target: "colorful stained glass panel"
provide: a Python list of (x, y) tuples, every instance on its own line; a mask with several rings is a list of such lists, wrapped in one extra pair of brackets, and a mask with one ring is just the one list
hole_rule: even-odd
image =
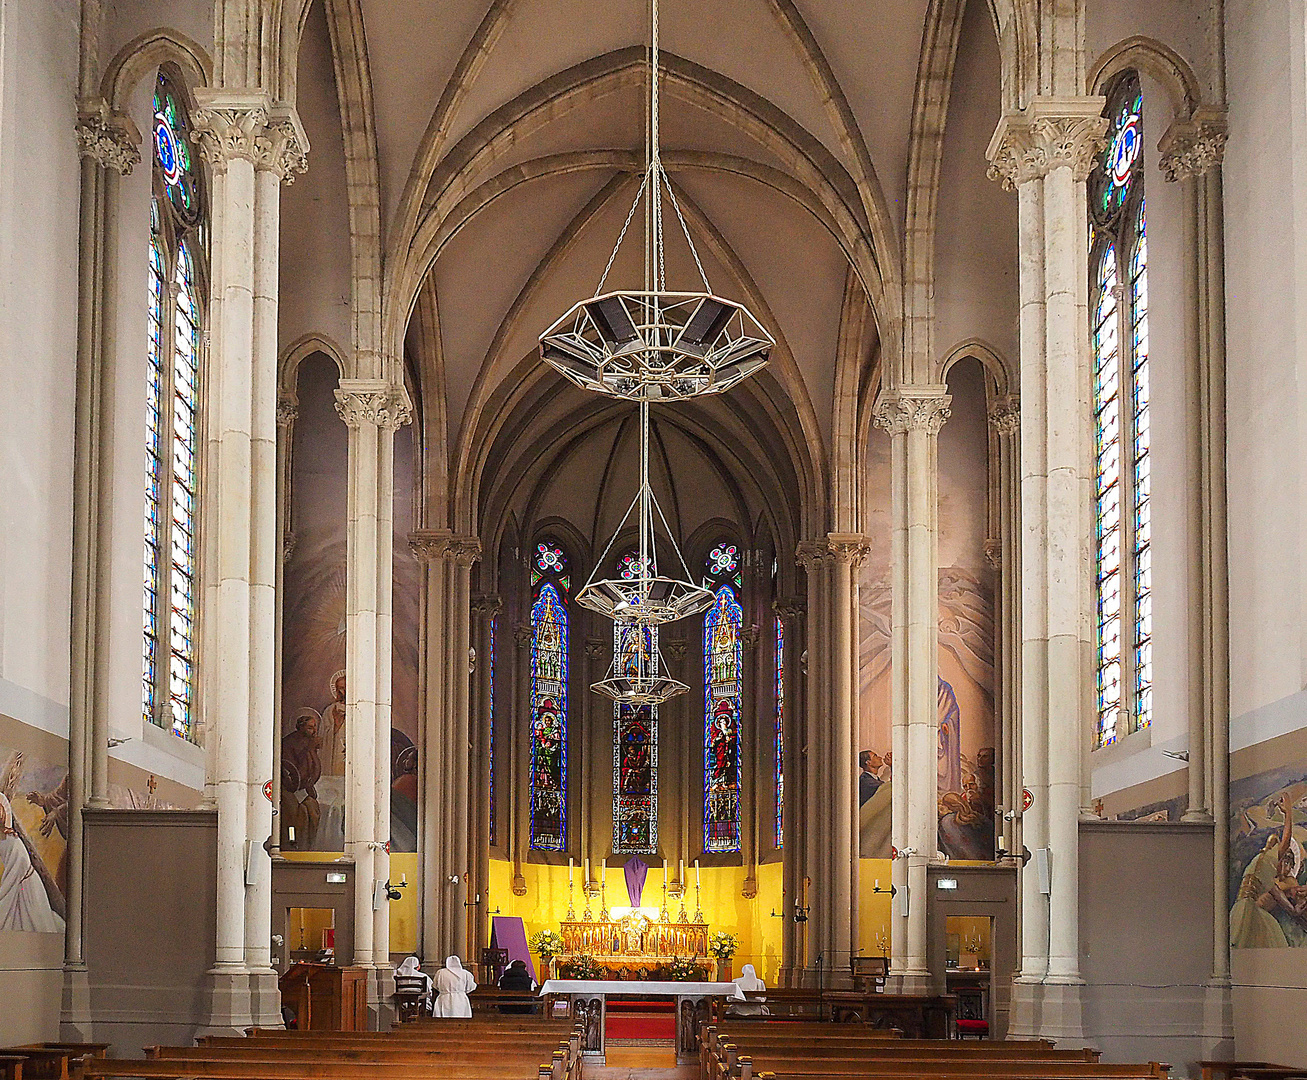
[(740, 636), (742, 610), (730, 585), (722, 584), (716, 591), (715, 598), (704, 619), (704, 681), (705, 689), (703, 850), (710, 853), (733, 852), (740, 849), (740, 796), (742, 781), (740, 729), (742, 653)]
[(543, 850), (562, 850), (566, 844), (568, 616), (559, 592), (551, 582), (540, 587), (531, 615), (531, 723), (529, 791), (530, 847)]

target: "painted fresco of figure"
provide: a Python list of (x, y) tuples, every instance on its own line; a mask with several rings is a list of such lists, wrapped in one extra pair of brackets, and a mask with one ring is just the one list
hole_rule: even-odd
[(14, 755), (0, 780), (0, 930), (42, 933), (62, 933), (64, 929), (64, 900), (48, 870), (15, 815), (11, 800), (15, 795), (23, 768), (24, 755), (20, 752)]
[(406, 734), (392, 727), (391, 736), (391, 839), (392, 851), (407, 852), (416, 850), (417, 833), (418, 757), (417, 750)]
[[(313, 851), (321, 818), (317, 787), (323, 771), (320, 755), (319, 714), (311, 708), (302, 708), (296, 717), (295, 730), (283, 737), (281, 752), (281, 800), (282, 842), (284, 846)], [(289, 830), (295, 828), (295, 839), (291, 842)]]
[(1230, 915), (1231, 945), (1237, 948), (1274, 948), (1307, 944), (1307, 865), (1300, 842), (1293, 836), (1293, 810), (1302, 787), (1294, 787), (1270, 802), (1268, 809), (1279, 811), (1283, 819), (1282, 828), (1267, 835), (1263, 847), (1248, 864), (1243, 874)]
[(337, 670), (330, 679), (329, 690), (332, 697), (321, 713), (321, 733), (323, 769), (326, 774), (336, 776), (345, 776), (346, 740), (346, 675), (344, 670)]
[(952, 686), (940, 676), (938, 683), (938, 789), (940, 793), (960, 791), (962, 782), (961, 753), (961, 714), (956, 694)]

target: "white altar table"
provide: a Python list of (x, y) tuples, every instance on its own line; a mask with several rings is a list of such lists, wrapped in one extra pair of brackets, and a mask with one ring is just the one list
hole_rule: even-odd
[(724, 998), (742, 1001), (747, 999), (734, 982), (575, 980), (550, 979), (543, 984), (539, 992), (550, 1003), (545, 1010), (552, 1016), (552, 1002), (559, 999), (568, 1000), (570, 1015), (584, 1027), (583, 1056), (597, 1064), (604, 1064), (606, 1051), (606, 1004), (608, 996), (629, 996), (641, 998), (670, 998), (676, 1000), (676, 1052), (678, 1065), (698, 1061), (699, 1029), (709, 1018), (709, 1003), (711, 998)]

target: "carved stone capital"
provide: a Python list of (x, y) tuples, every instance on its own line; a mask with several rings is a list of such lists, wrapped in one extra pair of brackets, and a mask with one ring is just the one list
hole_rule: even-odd
[(530, 643), (532, 635), (532, 627), (528, 624), (518, 624), (513, 628), (514, 639), (516, 644), (519, 649), (525, 649)]
[(190, 137), (201, 157), (217, 171), (225, 171), (230, 160), (240, 158), (250, 161), (256, 169), (275, 172), (283, 182), (289, 183), (307, 170), (308, 139), (295, 111), (282, 107), (273, 108), (266, 94), (232, 94), (219, 91), (199, 93), (200, 106), (193, 115)]
[(755, 624), (740, 628), (740, 637), (742, 645), (751, 652), (756, 649), (761, 636), (759, 627)]
[(365, 424), (372, 424), (392, 431), (410, 421), (412, 414), (411, 403), (403, 387), (396, 387), (384, 380), (341, 380), (335, 395), (337, 413), (349, 428), (357, 428)]
[(1190, 117), (1174, 121), (1159, 142), (1160, 161), (1159, 166), (1166, 179), (1172, 182), (1203, 174), (1221, 165), (1228, 136), (1228, 123), (1225, 111), (1201, 105)]
[(283, 562), (289, 562), (292, 557), (296, 547), (297, 539), (297, 533), (290, 531), (286, 531), (283, 537), (282, 554)]
[(501, 596), (492, 594), (484, 594), (473, 597), (471, 605), (472, 611), (477, 615), (484, 618), (492, 617), (502, 610), (503, 604)]
[(276, 424), (279, 429), (287, 429), (298, 419), (298, 404), (295, 398), (285, 396), (278, 399), (276, 414)]
[(599, 638), (591, 638), (586, 640), (584, 647), (584, 651), (585, 657), (589, 660), (594, 661), (602, 659), (605, 653), (605, 648), (606, 644), (604, 640)]
[(110, 112), (107, 102), (102, 100), (81, 110), (75, 129), (79, 156), (92, 158), (103, 167), (112, 169), (126, 177), (142, 159), (140, 150), (141, 136), (130, 116)]
[(458, 567), (470, 567), (480, 560), (482, 553), (481, 541), (477, 538), (469, 536), (453, 536), (450, 541), (447, 555)]
[(983, 549), (986, 559), (992, 568), (997, 571), (1001, 569), (1003, 545), (1001, 539), (993, 538), (987, 538), (984, 542)]
[(994, 401), (989, 408), (988, 417), (989, 425), (997, 432), (1001, 434), (1017, 434), (1020, 429), (1020, 412), (1019, 397), (1015, 395), (1007, 395)]
[(902, 435), (914, 430), (923, 430), (932, 436), (936, 436), (951, 413), (951, 397), (940, 388), (929, 388), (926, 392), (893, 391), (882, 395), (876, 405), (873, 416), (873, 424), (893, 436)]
[(835, 560), (848, 563), (855, 569), (861, 567), (870, 553), (871, 547), (866, 537), (859, 534), (845, 533), (829, 533), (827, 539), (829, 550)]
[(451, 530), (417, 530), (409, 534), (408, 540), (410, 548), (417, 559), (421, 562), (433, 562), (443, 557), (449, 542), (452, 538)]
[(819, 569), (830, 554), (828, 543), (824, 538), (820, 540), (810, 540), (800, 541), (796, 548), (796, 563), (807, 572), (811, 573)]
[(772, 604), (773, 612), (786, 624), (791, 624), (802, 618), (807, 608), (806, 598), (800, 597), (790, 597), (776, 600)]
[(1036, 97), (1025, 111), (1007, 114), (1002, 117), (987, 149), (988, 177), (1001, 183), (1009, 192), (1026, 183), (1043, 177), (1059, 168), (1070, 168), (1075, 182), (1084, 182), (1092, 170), (1097, 156), (1103, 149), (1108, 120), (1101, 114), (1106, 100), (1099, 95), (1073, 98)]
[(674, 639), (660, 645), (660, 652), (672, 659), (678, 661), (684, 658), (687, 652), (687, 642), (682, 639)]

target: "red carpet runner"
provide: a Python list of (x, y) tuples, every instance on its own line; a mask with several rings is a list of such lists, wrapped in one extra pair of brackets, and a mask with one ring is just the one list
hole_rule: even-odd
[(612, 1040), (639, 1042), (675, 1042), (675, 1004), (669, 1001), (609, 1001), (607, 1005), (606, 1038)]

